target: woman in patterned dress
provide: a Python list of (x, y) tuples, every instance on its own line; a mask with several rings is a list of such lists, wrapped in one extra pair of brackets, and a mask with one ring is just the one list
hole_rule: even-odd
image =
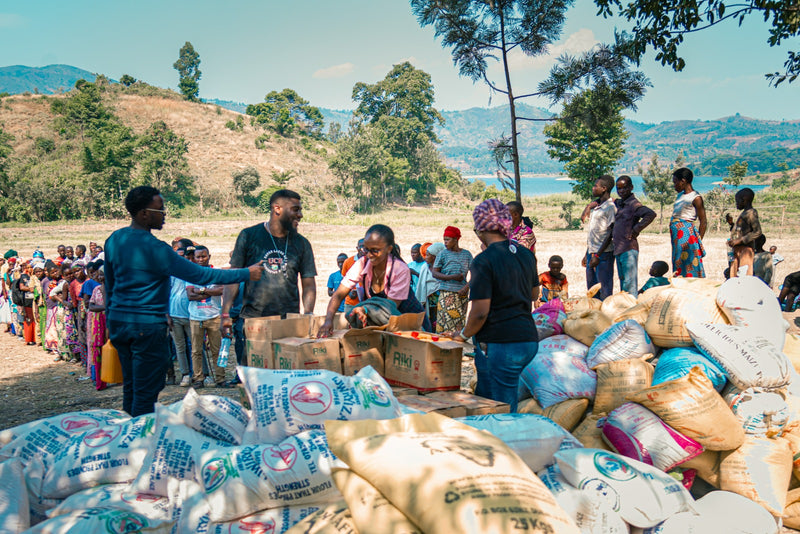
[[(673, 174), (673, 183), (675, 189), (679, 194), (674, 206), (673, 213), (670, 223), (670, 229), (672, 248), (672, 259), (673, 275), (677, 277), (705, 277), (702, 257), (706, 254), (702, 243), (707, 227), (706, 213), (704, 207), (703, 198), (692, 188), (693, 172), (687, 168), (679, 168)], [(694, 221), (698, 221), (699, 227), (695, 228)]]

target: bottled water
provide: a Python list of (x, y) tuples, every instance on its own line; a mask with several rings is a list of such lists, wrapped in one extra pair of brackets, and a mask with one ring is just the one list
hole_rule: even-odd
[(217, 363), (218, 366), (223, 368), (227, 367), (229, 357), (231, 342), (231, 338), (227, 337), (223, 337), (221, 341), (220, 349), (218, 358)]

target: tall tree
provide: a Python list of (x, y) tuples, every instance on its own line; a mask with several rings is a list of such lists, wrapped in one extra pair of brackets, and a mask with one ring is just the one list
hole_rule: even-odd
[(179, 207), (186, 205), (191, 200), (194, 187), (194, 179), (190, 173), (189, 166), (186, 156), (188, 152), (188, 143), (184, 138), (176, 134), (162, 121), (156, 121), (136, 140), (137, 158), (139, 162), (138, 177), (136, 185), (151, 185), (161, 190), (165, 200)]
[[(747, 17), (761, 18), (770, 24), (767, 41), (771, 47), (780, 45), (784, 41), (800, 35), (800, 9), (796, 0), (744, 0), (736, 3), (723, 0), (595, 0), (599, 13), (606, 17), (618, 15), (634, 23), (634, 41), (637, 57), (641, 57), (649, 46), (656, 51), (655, 59), (677, 71), (682, 71), (686, 61), (678, 55), (678, 47), (683, 41), (685, 35), (706, 29), (729, 20), (737, 21), (740, 26)], [(791, 83), (800, 75), (800, 53), (789, 50), (783, 72), (778, 71), (765, 75), (770, 85), (776, 86), (787, 80)]]
[[(573, 0), (542, 0), (534, 2), (529, 0), (411, 0), (412, 9), (422, 26), (433, 25), (437, 37), (442, 37), (443, 45), (452, 48), (453, 60), (462, 75), (475, 81), (482, 80), (494, 91), (506, 95), (509, 104), (510, 124), (510, 156), (514, 171), (514, 185), (517, 199), (521, 200), (520, 185), (521, 180), (517, 120), (527, 120), (516, 115), (516, 100), (533, 95), (515, 94), (512, 85), (509, 55), (515, 48), (530, 56), (539, 56), (547, 53), (549, 45), (559, 38), (563, 28), (566, 10), (572, 5)], [(501, 61), (505, 78), (499, 83), (490, 79), (488, 72), (488, 59)]]
[(620, 105), (610, 97), (609, 92), (598, 89), (586, 89), (572, 98), (564, 107), (558, 119), (553, 123), (546, 126), (543, 131), (547, 138), (545, 142), (549, 147), (548, 154), (553, 158), (564, 163), (564, 168), (570, 178), (574, 178), (573, 192), (584, 198), (590, 198), (592, 186), (599, 176), (610, 173), (624, 153), (623, 144), (628, 135), (624, 128)]
[(179, 72), (179, 89), (186, 99), (192, 101), (198, 101), (199, 87), (199, 80), (202, 74), (199, 69), (200, 61), (199, 55), (195, 50), (192, 44), (188, 40), (180, 50), (178, 60), (173, 64), (173, 68)]
[(247, 105), (246, 114), (253, 116), (256, 122), (273, 129), (282, 136), (289, 136), (298, 131), (303, 134), (316, 138), (320, 138), (324, 122), (322, 114), (317, 107), (311, 106), (309, 102), (298, 95), (294, 90), (286, 88), (280, 92), (272, 91), (266, 95), (263, 103)]
[(740, 185), (743, 179), (747, 174), (749, 165), (747, 161), (736, 161), (727, 167), (728, 176), (723, 179), (724, 183), (736, 186)]

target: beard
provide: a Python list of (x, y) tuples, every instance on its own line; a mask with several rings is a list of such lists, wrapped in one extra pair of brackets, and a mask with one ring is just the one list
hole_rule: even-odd
[(293, 234), (297, 233), (297, 230), (292, 223), (292, 217), (288, 214), (280, 218), (279, 222), (282, 228), (289, 234)]

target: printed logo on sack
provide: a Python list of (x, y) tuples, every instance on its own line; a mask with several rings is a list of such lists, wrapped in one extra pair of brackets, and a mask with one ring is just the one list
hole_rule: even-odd
[(164, 498), (164, 497), (158, 495), (140, 494), (127, 494), (123, 493), (120, 497), (122, 501), (130, 504), (134, 504), (138, 502), (149, 503), (154, 503)]
[(86, 434), (83, 439), (84, 444), (88, 447), (93, 448), (103, 447), (112, 441), (120, 435), (122, 428), (121, 426), (109, 426), (111, 427), (100, 428)]
[(216, 458), (205, 464), (202, 469), (202, 478), (204, 487), (207, 492), (212, 492), (220, 487), (227, 477), (224, 458)]
[(364, 400), (364, 407), (369, 408), (372, 404), (380, 407), (389, 407), (391, 404), (391, 399), (383, 388), (378, 384), (357, 383), (356, 387), (361, 393)]
[(627, 481), (633, 479), (636, 475), (635, 470), (625, 462), (620, 459), (605, 453), (597, 452), (594, 456), (594, 464), (597, 470), (602, 474), (607, 477), (617, 481)]
[(61, 426), (63, 430), (72, 433), (85, 429), (98, 427), (99, 425), (98, 421), (88, 418), (76, 416), (65, 417), (61, 422)]
[(113, 534), (123, 534), (139, 532), (149, 527), (147, 520), (143, 516), (137, 515), (127, 512), (115, 512), (106, 518), (106, 531)]
[(324, 383), (317, 381), (308, 381), (297, 384), (290, 392), (290, 404), (299, 412), (306, 415), (318, 415), (328, 410), (331, 405), (332, 399), (332, 395), (330, 389)]
[(274, 520), (269, 519), (266, 521), (246, 521), (242, 520), (237, 523), (233, 524), (229, 527), (229, 533), (232, 534), (244, 533), (245, 532), (255, 534), (272, 534), (276, 532), (276, 526)]
[(265, 449), (262, 454), (263, 461), (272, 471), (285, 471), (291, 469), (297, 460), (298, 454), (296, 448), (292, 445), (287, 443), (278, 445)]
[(598, 479), (589, 479), (584, 481), (579, 485), (579, 489), (593, 494), (595, 498), (591, 502), (601, 501), (607, 503), (614, 511), (619, 511), (620, 509), (619, 495), (609, 484), (602, 480)]

